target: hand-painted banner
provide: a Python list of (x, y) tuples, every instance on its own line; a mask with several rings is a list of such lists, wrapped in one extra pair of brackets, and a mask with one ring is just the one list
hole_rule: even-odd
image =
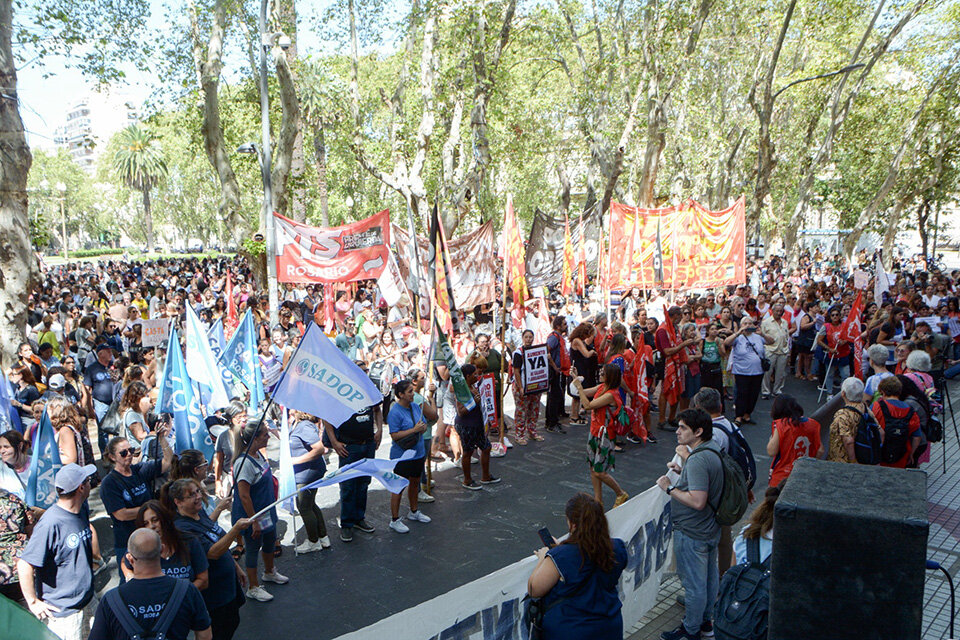
[[(492, 221), (488, 221), (476, 229), (464, 235), (447, 239), (447, 249), (451, 264), (451, 287), (454, 293), (455, 308), (469, 312), (477, 305), (496, 301), (495, 282), (497, 268), (496, 264), (494, 234)], [(410, 244), (410, 236), (408, 231), (394, 224), (392, 230), (398, 246), (402, 249)], [(428, 273), (429, 241), (424, 238), (418, 238), (420, 258), (423, 264), (422, 273)], [(405, 279), (409, 277), (410, 270), (408, 252), (402, 251), (395, 255)]]
[[(340, 636), (337, 640), (361, 640), (369, 638), (389, 637), (395, 640), (420, 640), (437, 639), (480, 640), (491, 638), (526, 640), (528, 633), (523, 624), (530, 599), (525, 599), (528, 579), (538, 561), (532, 554), (511, 565), (365, 627)], [(661, 579), (672, 553), (672, 525), (670, 499), (659, 487), (654, 486), (606, 514), (611, 536), (623, 540), (627, 551), (627, 566), (620, 576), (618, 592), (622, 602), (623, 629), (631, 629), (656, 605)]]
[(294, 221), (275, 213), (278, 281), (284, 283), (334, 283), (378, 278), (386, 265), (390, 243), (390, 230), (389, 211), (385, 210), (362, 221), (331, 228), (313, 227)]
[[(527, 282), (530, 287), (553, 286), (561, 282), (563, 274), (563, 263), (565, 222), (562, 216), (554, 218), (536, 209), (526, 250), (526, 272)], [(587, 233), (583, 239), (583, 247), (586, 259), (588, 273), (595, 273), (597, 268), (598, 244), (601, 228), (601, 216), (597, 215), (598, 207), (595, 206), (581, 215), (574, 214), (569, 217), (571, 243), (575, 256), (580, 256), (581, 234), (584, 229)]]
[[(671, 289), (688, 289), (745, 283), (745, 200), (741, 197), (734, 205), (723, 211), (710, 211), (691, 199), (677, 206), (659, 209), (641, 209), (611, 202), (611, 230), (610, 263), (613, 267), (610, 277), (611, 288), (633, 285)], [(659, 225), (661, 241), (663, 283), (659, 282), (655, 273), (656, 239)], [(639, 237), (633, 232), (636, 219), (641, 224)]]

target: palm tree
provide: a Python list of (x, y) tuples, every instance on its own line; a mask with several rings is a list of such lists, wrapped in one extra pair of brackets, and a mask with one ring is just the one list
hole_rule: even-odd
[(151, 211), (150, 190), (169, 174), (161, 150), (156, 143), (156, 136), (146, 128), (138, 124), (132, 124), (118, 134), (117, 141), (119, 145), (113, 156), (113, 166), (118, 176), (128, 187), (141, 192), (144, 206), (144, 223), (148, 251), (154, 251), (154, 237)]

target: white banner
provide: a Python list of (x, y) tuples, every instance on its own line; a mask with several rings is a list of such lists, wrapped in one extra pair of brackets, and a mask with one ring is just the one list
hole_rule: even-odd
[[(525, 639), (527, 634), (522, 627), (527, 581), (536, 563), (536, 557), (532, 555), (500, 570), (359, 630), (341, 636), (336, 640), (366, 640), (370, 638), (390, 638), (394, 640), (434, 640), (438, 638), (456, 638), (460, 640), (482, 640), (488, 638)], [(653, 487), (606, 514), (612, 535), (625, 541), (629, 559), (619, 584), (624, 629), (630, 629), (655, 605), (661, 578), (672, 549), (672, 523), (670, 515), (670, 499), (657, 487)]]
[(406, 292), (406, 287), (396, 261), (392, 252), (388, 254), (387, 264), (376, 283), (379, 288), (382, 295), (388, 306), (395, 306)]
[(489, 373), (482, 376), (478, 389), (480, 394), (480, 401), (485, 423), (489, 429), (498, 429), (498, 418), (496, 394), (496, 387), (493, 373)]
[(160, 318), (156, 319), (141, 320), (142, 328), (142, 342), (144, 347), (154, 347), (167, 344), (169, 337), (169, 330), (170, 318)]

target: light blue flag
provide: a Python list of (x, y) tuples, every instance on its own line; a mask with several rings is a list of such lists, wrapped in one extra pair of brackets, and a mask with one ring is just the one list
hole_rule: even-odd
[(315, 323), (311, 323), (273, 393), (274, 399), (278, 404), (291, 409), (296, 409), (326, 420), (335, 426), (339, 426), (353, 415), (381, 401), (383, 396), (367, 375), (336, 347)]
[(188, 375), (179, 342), (179, 338), (175, 329), (171, 328), (165, 365), (161, 383), (158, 390), (157, 412), (173, 415), (173, 431), (174, 449), (178, 453), (186, 449), (198, 449), (209, 459), (213, 457), (214, 449), (213, 442), (205, 423), (198, 400), (194, 393), (192, 382)]
[(23, 434), (23, 428), (19, 413), (13, 406), (11, 400), (13, 396), (13, 391), (4, 373), (0, 371), (0, 433), (10, 430), (14, 430)]
[(211, 349), (207, 336), (207, 331), (189, 304), (186, 308), (186, 369), (194, 383), (198, 384), (203, 391), (206, 400), (205, 404), (210, 412), (226, 407), (230, 401), (230, 396), (224, 384), (219, 367)]
[(208, 340), (211, 350), (218, 365), (224, 383), (228, 390), (232, 389), (235, 381), (233, 375), (224, 365), (221, 359), (225, 349), (226, 343), (222, 320), (217, 320), (209, 329), (207, 333)]
[(54, 430), (45, 409), (33, 439), (33, 451), (29, 469), (26, 491), (26, 502), (28, 506), (47, 509), (57, 502), (57, 496), (54, 484), (55, 475), (62, 465)]
[(233, 336), (220, 357), (221, 364), (237, 378), (249, 391), (249, 406), (254, 409), (265, 400), (261, 369), (259, 365), (257, 346), (257, 335), (251, 312), (248, 308)]
[[(297, 489), (290, 445), (290, 432), (288, 414), (288, 410), (283, 408), (280, 435), (279, 470), (279, 483), (278, 492), (280, 496), (291, 496), (297, 493)], [(292, 515), (295, 509), (295, 497), (290, 497), (282, 502), (281, 506)]]
[(416, 450), (406, 450), (398, 459), (365, 458), (342, 467), (327, 474), (321, 479), (307, 485), (300, 490), (313, 489), (328, 486), (359, 477), (369, 476), (377, 480), (390, 492), (399, 494), (408, 486), (409, 482), (406, 478), (397, 475), (393, 472), (397, 463), (403, 461), (411, 459), (416, 455)]

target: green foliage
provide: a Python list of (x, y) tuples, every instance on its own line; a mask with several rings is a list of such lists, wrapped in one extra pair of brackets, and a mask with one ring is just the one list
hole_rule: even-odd
[(252, 238), (249, 238), (242, 241), (242, 246), (245, 253), (250, 256), (260, 256), (265, 254), (266, 248), (266, 243), (262, 240), (256, 240)]
[(122, 248), (95, 248), (93, 249), (87, 249), (76, 251), (71, 251), (68, 255), (72, 258), (77, 258), (92, 257), (104, 255), (120, 255), (126, 250)]

